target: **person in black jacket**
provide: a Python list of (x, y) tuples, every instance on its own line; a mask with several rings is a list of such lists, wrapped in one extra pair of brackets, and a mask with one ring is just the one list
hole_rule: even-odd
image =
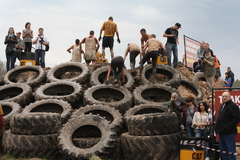
[(230, 67), (227, 67), (227, 71), (229, 75), (229, 77), (231, 77), (232, 82), (230, 87), (232, 87), (234, 80), (234, 73), (232, 72)]
[(5, 49), (6, 54), (6, 58), (7, 62), (6, 63), (6, 67), (7, 71), (8, 71), (14, 68), (16, 60), (16, 46), (14, 46), (18, 43), (17, 38), (14, 32), (14, 28), (12, 27), (10, 27), (8, 31), (8, 33), (6, 37), (5, 38), (4, 44), (6, 45), (6, 51)]
[[(225, 151), (229, 152), (236, 153), (236, 140), (237, 128), (236, 126), (239, 122), (240, 118), (240, 114), (239, 107), (231, 100), (231, 96), (229, 92), (223, 92), (222, 97), (222, 102), (223, 102), (219, 110), (215, 128), (216, 133), (220, 134), (219, 135), (219, 148), (221, 151)], [(221, 153), (222, 159), (223, 160), (236, 160), (236, 156), (234, 155), (229, 154), (225, 153)]]

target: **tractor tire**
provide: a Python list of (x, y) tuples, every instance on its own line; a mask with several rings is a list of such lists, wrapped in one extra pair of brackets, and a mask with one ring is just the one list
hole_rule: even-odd
[(36, 100), (51, 99), (57, 99), (66, 101), (71, 104), (73, 105), (77, 104), (82, 101), (82, 86), (75, 82), (63, 81), (59, 81), (57, 82), (47, 83), (44, 85), (40, 87), (34, 92), (34, 96)]
[(3, 86), (4, 84), (4, 77), (0, 77), (0, 86)]
[(85, 91), (84, 96), (84, 104), (86, 105), (99, 104), (108, 105), (118, 110), (119, 110), (120, 113), (124, 114), (126, 110), (127, 110), (132, 107), (132, 96), (131, 92), (126, 89), (127, 88), (121, 87), (117, 88), (117, 87), (110, 85), (97, 85), (99, 86), (94, 86)]
[[(180, 99), (184, 102), (186, 102), (186, 98), (188, 94), (188, 96), (191, 95), (195, 98), (196, 103), (197, 102), (198, 102), (202, 100), (203, 98), (203, 94), (202, 90), (197, 86), (199, 85), (197, 85), (191, 81), (185, 80), (182, 79), (181, 81), (181, 85), (179, 86), (177, 90), (178, 90), (179, 94), (181, 95)], [(186, 88), (181, 88), (184, 87)]]
[(4, 114), (4, 125), (5, 129), (9, 129), (10, 117), (11, 117), (15, 114), (17, 114), (21, 112), (22, 110), (21, 106), (17, 103), (13, 102), (0, 102), (0, 104), (2, 107)]
[[(173, 87), (174, 88), (178, 88), (176, 87), (180, 86), (180, 82), (181, 80), (179, 72), (175, 69), (174, 68), (167, 65), (159, 64), (157, 64), (156, 67), (157, 71), (156, 73), (156, 77), (153, 77), (157, 79), (156, 85), (157, 84), (159, 84)], [(143, 84), (151, 84), (152, 66), (151, 64), (149, 65), (144, 66), (141, 76), (141, 77)]]
[(44, 71), (41, 67), (37, 66), (30, 65), (28, 66), (24, 66), (18, 67), (6, 73), (5, 77), (4, 75), (4, 80), (6, 84), (19, 83), (24, 83), (30, 85), (32, 87), (33, 87), (41, 83), (45, 80), (46, 76)]
[(90, 73), (89, 67), (84, 64), (77, 62), (67, 62), (69, 63), (64, 63), (56, 66), (51, 69), (48, 71), (47, 76), (48, 82), (55, 82), (65, 80), (79, 83), (81, 84), (85, 82), (89, 79)]
[[(116, 134), (112, 129), (112, 128), (109, 124), (104, 118), (97, 115), (93, 115), (89, 114), (90, 115), (83, 115), (73, 119), (64, 125), (64, 126), (60, 131), (58, 139), (58, 142), (62, 152), (66, 157), (68, 159), (88, 159), (92, 156), (94, 155), (109, 154), (112, 150), (115, 144), (117, 138)], [(97, 144), (89, 145), (88, 144), (89, 148), (80, 148), (74, 145), (73, 143), (73, 139), (80, 138), (88, 138), (90, 137), (86, 136), (84, 132), (91, 130), (84, 127), (91, 127), (95, 129), (99, 130), (100, 134), (99, 133), (98, 138), (100, 135), (100, 139)], [(81, 135), (79, 138), (78, 131)], [(96, 132), (92, 133), (95, 134)]]
[[(178, 92), (174, 89), (168, 86), (159, 85), (153, 84), (148, 84), (150, 85), (145, 85), (137, 87), (133, 92), (133, 96), (135, 104), (135, 105), (144, 104), (161, 105), (170, 104), (171, 94), (175, 92), (179, 95)], [(177, 96), (179, 97), (181, 96)]]
[(131, 116), (126, 119), (127, 124), (129, 133), (130, 135), (139, 136), (144, 136), (163, 135), (175, 133), (179, 131), (179, 127), (177, 115), (165, 112), (163, 113), (154, 113), (138, 115)]
[(128, 133), (123, 133), (121, 136), (121, 140), (123, 151), (125, 158), (125, 159), (144, 160), (179, 160), (180, 158), (180, 151), (179, 153), (180, 148), (181, 134), (180, 132), (167, 135), (144, 136), (135, 136), (131, 135), (127, 132)]
[(15, 102), (19, 104), (23, 107), (33, 101), (32, 89), (31, 88), (29, 85), (21, 83), (17, 83), (13, 84), (9, 84), (2, 86), (0, 86), (0, 101), (3, 102)]
[(70, 104), (62, 100), (54, 99), (47, 99), (45, 100), (36, 101), (36, 102), (30, 104), (23, 109), (22, 113), (25, 114), (39, 112), (43, 112), (58, 113), (60, 114), (62, 121), (62, 123), (66, 123), (72, 113), (72, 108)]
[[(110, 66), (105, 66), (100, 68), (99, 68), (93, 72), (90, 79), (90, 83), (92, 86), (97, 85), (105, 84), (106, 79), (109, 67)], [(132, 90), (133, 89), (134, 79), (130, 73), (125, 69), (124, 70), (125, 80), (126, 82), (125, 87), (129, 89), (130, 90)], [(112, 77), (112, 72), (111, 75)]]
[(88, 105), (84, 107), (82, 107), (72, 114), (71, 119), (74, 118), (76, 118), (84, 114), (88, 114), (91, 113), (95, 115), (98, 115), (102, 117), (105, 117), (106, 120), (110, 122), (111, 127), (115, 130), (117, 134), (120, 133), (121, 130), (123, 125), (123, 121), (121, 113), (117, 110), (108, 106), (109, 105)]
[(11, 117), (10, 120), (10, 127), (11, 133), (15, 134), (24, 135), (44, 135), (58, 133), (58, 132), (61, 128), (62, 122), (61, 117), (59, 113), (50, 113), (36, 112), (34, 113), (20, 114), (16, 114)]
[(3, 137), (3, 141), (2, 141), (4, 152), (5, 154), (9, 154), (14, 157), (17, 158), (21, 158), (40, 157), (53, 157), (58, 155), (59, 154), (59, 150), (57, 142), (57, 134), (39, 135), (22, 135), (12, 134), (10, 130), (8, 130), (4, 132)]

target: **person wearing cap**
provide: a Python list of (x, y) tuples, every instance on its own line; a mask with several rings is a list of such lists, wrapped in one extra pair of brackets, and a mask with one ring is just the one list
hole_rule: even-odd
[(214, 79), (215, 73), (216, 75), (215, 67), (214, 65), (215, 61), (214, 57), (211, 56), (211, 51), (209, 50), (205, 50), (204, 53), (205, 57), (202, 57), (201, 60), (202, 67), (203, 71), (195, 73), (194, 78), (193, 80), (196, 85), (198, 81), (201, 78), (205, 78), (208, 86), (208, 92), (211, 93), (212, 91)]
[(177, 44), (179, 44), (178, 31), (180, 27), (181, 29), (181, 25), (180, 23), (176, 23), (173, 27), (167, 28), (163, 35), (163, 37), (167, 37), (166, 50), (167, 48), (166, 54), (168, 58), (168, 65), (171, 66), (171, 52), (173, 52), (173, 67), (176, 68), (177, 68), (178, 60), (178, 51)]
[(16, 45), (17, 52), (16, 56), (20, 61), (21, 56), (21, 52), (25, 49), (25, 44), (23, 40), (21, 38), (21, 32), (17, 32), (16, 34), (17, 38), (17, 42), (18, 42)]

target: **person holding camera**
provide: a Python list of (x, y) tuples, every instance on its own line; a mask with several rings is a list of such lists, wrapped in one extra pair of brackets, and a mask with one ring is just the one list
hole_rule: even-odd
[(25, 48), (24, 51), (27, 52), (31, 52), (32, 45), (33, 31), (29, 28), (31, 27), (31, 23), (29, 22), (28, 21), (25, 25), (25, 28), (22, 32), (22, 37), (25, 44)]
[(211, 93), (212, 91), (214, 79), (216, 73), (214, 64), (215, 62), (215, 61), (214, 57), (211, 56), (211, 52), (210, 50), (206, 50), (204, 51), (205, 57), (201, 57), (201, 62), (203, 71), (195, 73), (194, 78), (193, 80), (196, 85), (200, 77), (201, 78), (205, 78), (208, 86), (208, 92)]
[(17, 38), (14, 32), (14, 28), (12, 27), (10, 27), (8, 31), (8, 35), (5, 38), (4, 44), (7, 45), (6, 48), (5, 52), (6, 54), (6, 58), (7, 62), (6, 63), (6, 67), (7, 71), (8, 71), (14, 68), (16, 59), (16, 45), (18, 42), (17, 43)]
[(21, 38), (21, 32), (17, 32), (16, 34), (17, 38), (17, 42), (19, 43), (16, 44), (17, 54), (16, 52), (16, 56), (20, 61), (21, 57), (21, 53), (24, 49), (25, 48), (25, 44), (23, 40)]
[(36, 61), (36, 65), (41, 65), (42, 68), (45, 68), (45, 55), (46, 45), (50, 45), (49, 44), (48, 38), (43, 34), (44, 29), (43, 28), (39, 28), (38, 32), (39, 32), (38, 36), (33, 40), (33, 44), (35, 44)]
[(178, 33), (179, 28), (181, 28), (181, 24), (180, 23), (176, 23), (174, 26), (169, 28), (164, 32), (163, 37), (167, 37), (167, 41), (166, 46), (167, 51), (166, 54), (168, 58), (168, 65), (171, 66), (171, 50), (173, 53), (174, 58), (173, 61), (173, 67), (176, 68), (177, 68), (178, 60), (178, 51), (177, 44), (179, 44)]

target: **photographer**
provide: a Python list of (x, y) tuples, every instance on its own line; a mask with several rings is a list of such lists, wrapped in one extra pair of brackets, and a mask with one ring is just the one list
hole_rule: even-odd
[(214, 65), (215, 61), (214, 57), (211, 56), (211, 52), (210, 50), (206, 50), (204, 51), (205, 57), (201, 57), (202, 68), (203, 70), (204, 71), (195, 73), (194, 78), (193, 80), (196, 85), (200, 77), (201, 78), (205, 78), (207, 82), (208, 86), (208, 92), (211, 93), (213, 85), (214, 79), (215, 73), (216, 75), (215, 67)]
[(7, 71), (8, 71), (14, 68), (16, 59), (16, 49), (15, 45), (19, 42), (17, 42), (17, 38), (14, 32), (14, 28), (12, 27), (10, 27), (8, 31), (8, 35), (5, 38), (4, 44), (7, 45), (6, 48), (5, 53), (6, 51), (6, 61), (7, 59), (6, 67)]
[(36, 61), (36, 65), (41, 65), (42, 68), (45, 68), (45, 55), (46, 45), (49, 45), (49, 42), (47, 38), (43, 33), (44, 29), (43, 31), (43, 28), (39, 28), (38, 32), (39, 32), (38, 36), (33, 40), (33, 44), (35, 44)]

